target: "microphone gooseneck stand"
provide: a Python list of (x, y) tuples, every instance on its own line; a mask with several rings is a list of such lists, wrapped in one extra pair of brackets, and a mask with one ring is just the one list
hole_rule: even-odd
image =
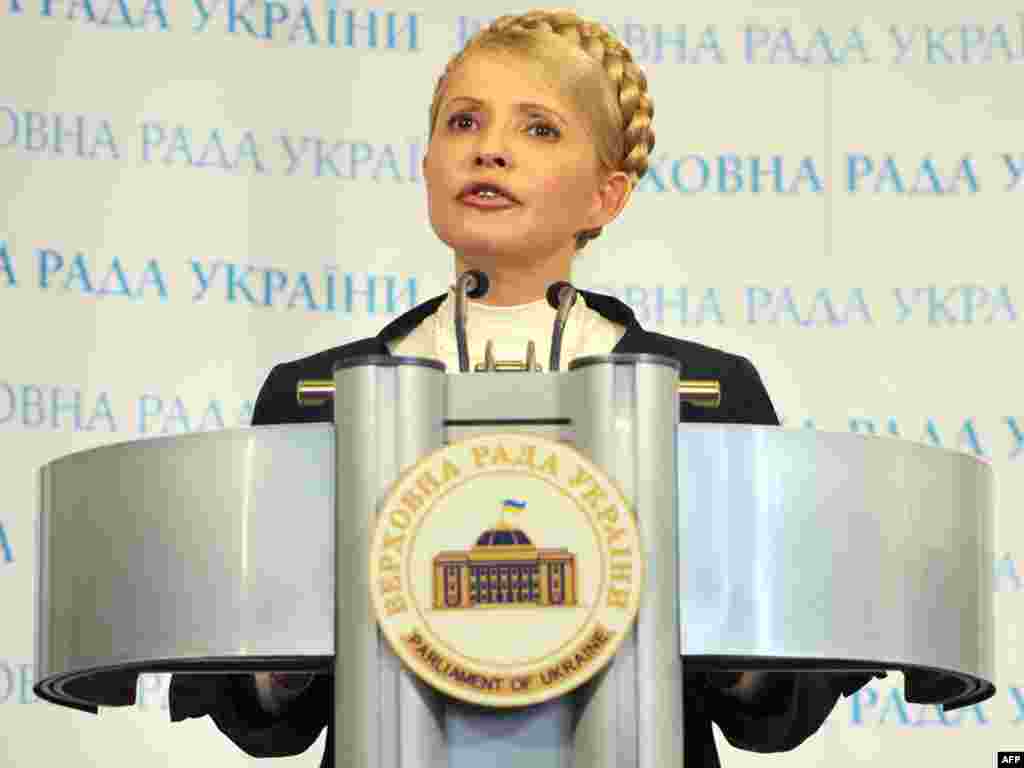
[[(482, 298), (489, 291), (490, 281), (486, 274), (476, 269), (461, 273), (456, 280), (454, 323), (460, 373), (470, 373), (470, 363), (466, 333), (468, 299)], [(553, 325), (549, 364), (549, 372), (560, 371), (562, 341), (569, 314), (577, 299), (578, 291), (567, 281), (559, 281), (550, 285), (546, 292), (546, 299), (549, 305), (557, 311)], [(489, 341), (486, 346), (483, 370), (492, 373), (499, 368), (494, 358), (493, 342)], [(528, 344), (525, 370), (532, 371), (536, 368), (534, 342)]]
[(471, 298), (475, 299), (484, 297), (489, 289), (489, 279), (484, 272), (475, 269), (464, 272), (457, 277), (455, 288), (455, 330), (460, 372), (469, 373), (469, 358), (466, 334), (466, 313), (467, 299)]
[(553, 325), (552, 340), (549, 361), (549, 372), (557, 372), (560, 368), (561, 348), (563, 335), (569, 313), (577, 298), (578, 292), (571, 284), (565, 281), (559, 281), (550, 285), (546, 292), (546, 298), (549, 305), (558, 311)]

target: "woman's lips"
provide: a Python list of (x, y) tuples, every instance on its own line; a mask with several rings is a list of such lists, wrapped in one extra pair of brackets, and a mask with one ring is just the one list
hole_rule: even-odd
[(461, 196), (460, 200), (467, 205), (483, 209), (496, 209), (512, 207), (518, 204), (503, 196), (484, 197), (474, 194)]

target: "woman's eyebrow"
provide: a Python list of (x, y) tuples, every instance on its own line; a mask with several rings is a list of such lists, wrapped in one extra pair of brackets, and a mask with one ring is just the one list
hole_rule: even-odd
[[(535, 111), (542, 111), (550, 114), (563, 123), (563, 125), (569, 125), (564, 117), (556, 111), (543, 105), (531, 102), (522, 102), (512, 105), (522, 112)], [(469, 97), (462, 96), (451, 99), (446, 105), (447, 108), (456, 102), (466, 102), (475, 107), (481, 107), (486, 106), (486, 102), (475, 98)]]

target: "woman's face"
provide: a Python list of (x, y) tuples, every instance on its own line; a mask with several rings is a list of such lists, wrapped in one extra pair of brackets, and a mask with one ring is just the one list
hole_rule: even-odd
[[(448, 79), (423, 165), (428, 194), (429, 217), (434, 231), (468, 265), (485, 269), (537, 266), (552, 259), (572, 261), (577, 231), (604, 225), (610, 218), (604, 213), (609, 203), (600, 191), (604, 176), (584, 120), (558, 92), (511, 54), (479, 52), (470, 55)], [(466, 185), (476, 182), (498, 183), (514, 199), (502, 207), (484, 208), (475, 206), (460, 197)]]

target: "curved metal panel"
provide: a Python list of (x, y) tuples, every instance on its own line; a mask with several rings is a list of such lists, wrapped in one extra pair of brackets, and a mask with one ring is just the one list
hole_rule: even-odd
[[(969, 456), (898, 440), (761, 427), (681, 425), (678, 432), (680, 524), (681, 613), (686, 619), (684, 650), (689, 662), (736, 666), (824, 668), (897, 668), (939, 671), (938, 678), (918, 677), (919, 699), (960, 704), (992, 695), (991, 468)], [(147, 439), (83, 451), (55, 460), (42, 469), (36, 609), (36, 693), (45, 699), (85, 709), (131, 703), (136, 673), (146, 671), (329, 668), (334, 649), (334, 438), (331, 424), (259, 427)]]
[[(782, 667), (796, 659), (825, 666), (835, 660), (870, 662), (881, 668), (917, 667), (960, 672), (983, 680), (950, 688), (966, 701), (988, 696), (994, 667), (991, 562), (992, 471), (990, 466), (967, 455), (894, 439), (765, 427), (680, 425), (678, 432), (680, 509), (681, 571), (688, 591), (681, 598), (687, 623), (682, 645), (687, 656), (740, 657), (772, 657)], [(932, 685), (920, 677), (920, 689)]]
[[(181, 669), (181, 660), (196, 659), (224, 668), (210, 660), (268, 656), (332, 656), (334, 588), (333, 532), (334, 439), (330, 424), (259, 427), (140, 440), (82, 451), (54, 461), (42, 468), (36, 640), (38, 695), (81, 705), (101, 697), (95, 686), (65, 680), (46, 686), (46, 678), (102, 667), (141, 665), (150, 672)], [(178, 660), (179, 664), (161, 665), (161, 660)]]

